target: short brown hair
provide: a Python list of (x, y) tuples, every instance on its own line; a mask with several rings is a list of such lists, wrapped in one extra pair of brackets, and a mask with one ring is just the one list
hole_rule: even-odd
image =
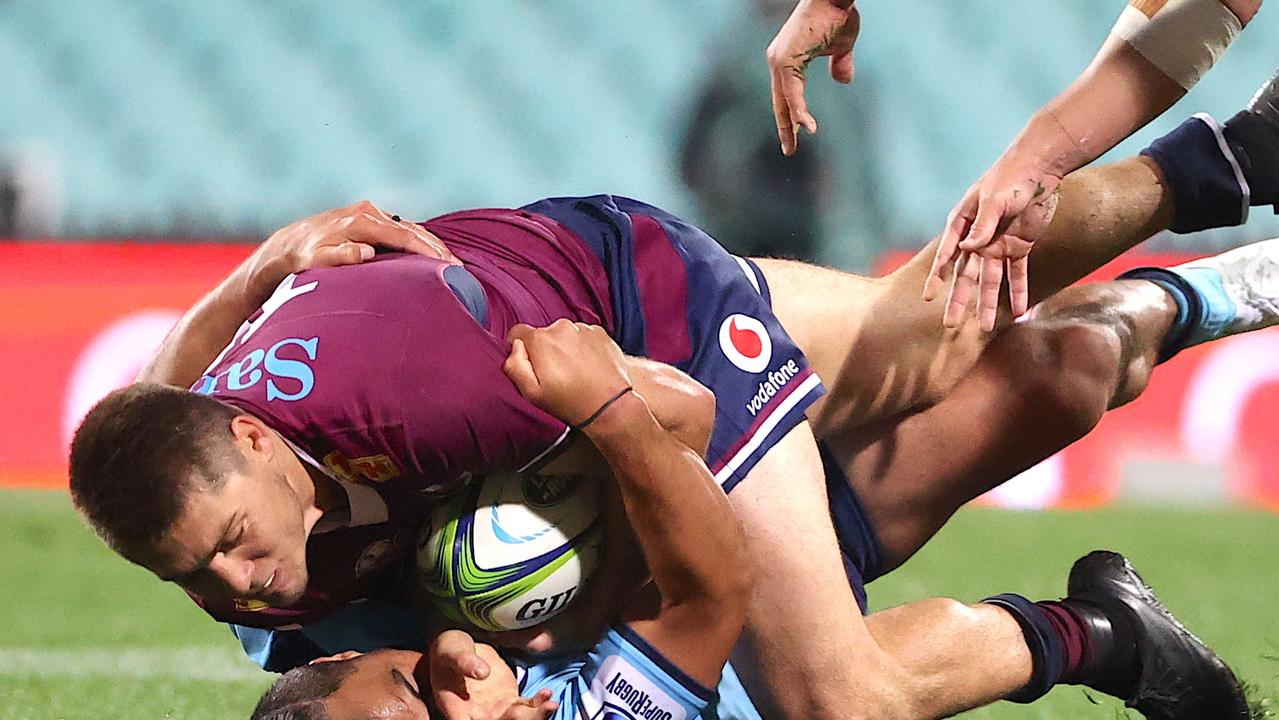
[(114, 550), (128, 557), (130, 550), (151, 547), (177, 520), (197, 479), (212, 488), (221, 483), (221, 470), (242, 468), (243, 458), (231, 445), (230, 422), (239, 411), (209, 397), (166, 385), (138, 383), (110, 393), (90, 410), (74, 435), (70, 457), (70, 489), (73, 502), (94, 529)]

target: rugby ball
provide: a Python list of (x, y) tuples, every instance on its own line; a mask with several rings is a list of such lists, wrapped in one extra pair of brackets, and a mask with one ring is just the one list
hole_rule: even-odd
[(582, 584), (596, 567), (602, 530), (599, 515), (598, 483), (592, 478), (498, 471), (471, 483), (460, 495), (436, 510), (421, 532), (417, 549), (417, 563), (422, 587), (447, 616), (490, 631), (515, 630), (538, 624), (563, 611), (577, 595)]

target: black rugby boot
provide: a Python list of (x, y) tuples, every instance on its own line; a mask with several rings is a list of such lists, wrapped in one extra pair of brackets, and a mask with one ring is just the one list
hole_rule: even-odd
[(1171, 614), (1123, 556), (1113, 552), (1095, 551), (1076, 562), (1070, 573), (1067, 598), (1062, 602), (1081, 616), (1089, 628), (1095, 650), (1084, 671), (1086, 685), (1120, 698), (1150, 720), (1249, 720), (1250, 712), (1241, 683), (1230, 668)]
[(1239, 170), (1248, 182), (1251, 206), (1270, 205), (1279, 213), (1279, 71), (1259, 89), (1246, 108), (1232, 117), (1223, 124), (1223, 134), (1239, 165)]

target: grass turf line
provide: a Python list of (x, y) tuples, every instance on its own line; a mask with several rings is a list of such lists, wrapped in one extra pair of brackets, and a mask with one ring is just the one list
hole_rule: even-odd
[[(57, 664), (46, 673), (0, 671), (0, 717), (9, 720), (116, 718), (124, 720), (178, 717), (193, 719), (245, 717), (273, 676), (255, 671), (247, 660), (240, 660), (234, 638), (195, 607), (183, 593), (111, 554), (76, 518), (64, 493), (0, 490), (0, 667), (6, 656)], [(960, 514), (938, 538), (905, 567), (870, 586), (872, 606), (880, 608), (931, 595), (947, 595), (971, 602), (998, 592), (1018, 592), (1035, 599), (1060, 597), (1071, 562), (1091, 549), (1104, 548), (1124, 552), (1187, 626), (1221, 653), (1256, 689), (1254, 695), (1274, 707), (1279, 679), (1279, 556), (1271, 552), (1276, 517), (1260, 513), (1117, 509), (1086, 513), (1021, 513), (974, 509)], [(1124, 717), (1116, 702), (1067, 686), (1030, 707), (1003, 703), (963, 715), (967, 720), (1082, 720)], [(114, 654), (118, 666), (133, 658), (134, 669), (70, 671), (71, 664), (104, 665)], [(138, 670), (145, 664), (170, 665), (172, 671)]]

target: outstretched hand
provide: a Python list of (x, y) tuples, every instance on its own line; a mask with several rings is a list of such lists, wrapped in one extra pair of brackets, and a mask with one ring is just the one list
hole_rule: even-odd
[(979, 289), (977, 312), (981, 327), (988, 331), (994, 329), (1003, 279), (1007, 275), (1011, 310), (1014, 317), (1025, 314), (1029, 300), (1029, 256), (1034, 244), (1051, 222), (1057, 206), (1057, 189), (1061, 178), (1012, 159), (1002, 159), (971, 187), (960, 202), (950, 213), (938, 243), (933, 263), (925, 284), (924, 299), (930, 302), (939, 296), (949, 278), (950, 289), (943, 321), (946, 327), (956, 327), (963, 319), (974, 292)]
[(852, 50), (860, 29), (860, 16), (852, 0), (801, 0), (768, 47), (766, 53), (771, 79), (773, 109), (782, 150), (785, 155), (791, 155), (797, 150), (798, 128), (802, 127), (810, 134), (817, 132), (817, 124), (807, 107), (805, 95), (807, 65), (817, 57), (828, 56), (830, 73), (835, 81), (846, 84), (852, 81), (854, 73)]

